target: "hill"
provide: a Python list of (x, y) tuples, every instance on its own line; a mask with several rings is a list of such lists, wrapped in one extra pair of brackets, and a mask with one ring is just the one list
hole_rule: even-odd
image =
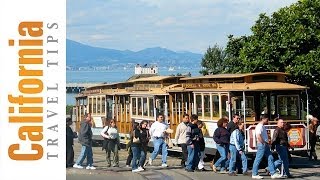
[(161, 67), (173, 66), (190, 67), (194, 67), (196, 64), (200, 66), (202, 55), (203, 54), (199, 54), (186, 51), (181, 52), (177, 52), (167, 49), (159, 47), (147, 48), (136, 52), (127, 50), (123, 51), (119, 50), (103, 48), (95, 47), (87, 45), (74, 41), (67, 39), (67, 66), (72, 67), (94, 67), (99, 66), (128, 67), (133, 66), (136, 64), (156, 64)]

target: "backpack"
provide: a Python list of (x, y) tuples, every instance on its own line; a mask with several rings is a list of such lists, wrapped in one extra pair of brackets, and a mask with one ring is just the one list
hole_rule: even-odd
[[(106, 138), (105, 137), (103, 143), (102, 147), (102, 151), (105, 150), (107, 150), (109, 142), (110, 141)], [(109, 125), (105, 133), (106, 134), (108, 132), (109, 128)]]

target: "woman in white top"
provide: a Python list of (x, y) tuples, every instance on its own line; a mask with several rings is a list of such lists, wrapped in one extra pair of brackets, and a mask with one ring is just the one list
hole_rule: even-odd
[(119, 135), (115, 122), (115, 120), (110, 120), (110, 122), (108, 126), (105, 126), (101, 133), (101, 135), (104, 139), (104, 142), (103, 149), (107, 150), (106, 151), (106, 155), (107, 167), (109, 167), (111, 166), (111, 162), (110, 158), (111, 152), (112, 150), (113, 156), (113, 167), (119, 167), (119, 155), (118, 153), (120, 141)]

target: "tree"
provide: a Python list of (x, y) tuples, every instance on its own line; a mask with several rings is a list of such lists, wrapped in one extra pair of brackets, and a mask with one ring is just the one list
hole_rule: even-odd
[[(244, 45), (245, 42), (247, 41), (248, 37), (244, 36), (242, 36), (238, 38), (233, 36), (234, 35), (229, 35), (228, 38), (229, 39), (227, 45), (225, 49), (226, 55), (225, 64), (225, 68), (224, 72), (231, 73), (235, 73), (242, 72), (243, 68), (242, 70), (243, 65), (241, 60), (239, 56), (240, 56), (240, 51)], [(223, 72), (222, 70), (221, 73)]]
[(240, 51), (239, 57), (242, 61), (243, 68), (242, 72), (275, 71), (283, 71), (291, 74), (292, 76), (287, 79), (291, 82), (302, 85), (306, 85), (310, 88), (309, 92), (310, 98), (310, 105), (311, 113), (319, 115), (320, 101), (319, 97), (320, 89), (319, 83), (320, 81), (320, 11), (320, 0), (306, 0), (295, 3), (289, 7), (283, 8), (276, 12), (270, 17), (266, 16), (265, 14), (261, 14), (255, 25), (251, 28), (253, 35), (249, 36)]
[[(255, 24), (251, 29), (253, 35), (237, 37), (229, 36), (229, 40), (226, 49), (226, 58), (219, 67), (224, 67), (225, 69), (219, 72), (244, 73), (251, 72), (274, 71), (288, 72), (292, 75), (288, 79), (289, 82), (307, 86), (309, 87), (310, 111), (313, 115), (320, 115), (320, 96), (320, 30), (320, 0), (302, 0), (290, 6), (283, 8), (269, 16), (265, 14), (261, 14)], [(217, 69), (213, 68), (214, 73)], [(211, 69), (207, 69), (209, 72)]]
[(202, 59), (201, 65), (204, 68), (199, 72), (204, 75), (221, 73), (222, 72), (225, 70), (225, 66), (224, 62), (226, 58), (226, 54), (223, 48), (218, 46), (217, 44), (212, 47), (213, 48), (209, 47), (207, 50), (207, 51)]

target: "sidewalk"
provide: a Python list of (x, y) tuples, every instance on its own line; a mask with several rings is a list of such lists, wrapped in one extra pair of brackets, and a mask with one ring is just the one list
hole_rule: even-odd
[[(125, 167), (125, 163), (128, 153), (128, 152), (122, 149), (119, 153), (120, 167), (106, 167), (106, 162), (105, 160), (106, 156), (105, 152), (101, 150), (101, 147), (93, 147), (94, 160), (94, 164), (97, 168), (96, 170), (92, 170), (69, 168), (67, 170), (67, 180), (140, 180), (188, 180), (213, 180), (211, 179), (220, 180), (244, 180), (251, 179), (251, 176), (246, 176), (240, 175), (232, 177), (225, 174), (215, 173), (210, 170), (209, 162), (205, 162), (205, 168), (211, 171), (203, 172), (187, 172), (179, 166), (181, 161), (180, 157), (175, 154), (172, 156), (168, 156), (167, 162), (170, 167), (164, 168), (160, 167), (161, 163), (161, 158), (160, 154), (153, 163), (154, 166), (145, 166), (146, 170), (138, 173), (132, 173), (130, 167)], [(307, 157), (303, 157), (293, 156), (293, 162), (290, 169), (293, 175), (298, 179), (302, 179), (319, 180), (320, 174), (320, 161), (309, 161)], [(75, 142), (75, 161), (80, 152), (80, 145)], [(267, 176), (264, 170), (260, 169), (259, 171), (265, 179), (270, 179), (270, 176)], [(318, 148), (317, 153), (320, 157), (320, 151)], [(150, 153), (146, 156), (149, 157)]]

